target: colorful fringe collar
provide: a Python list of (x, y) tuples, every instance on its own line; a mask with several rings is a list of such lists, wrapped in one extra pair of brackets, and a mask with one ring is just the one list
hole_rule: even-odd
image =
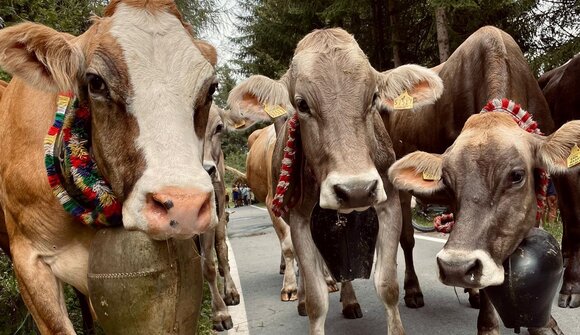
[(53, 126), (49, 130), (44, 142), (45, 152), (45, 163), (49, 183), (53, 192), (65, 210), (77, 220), (86, 225), (97, 226), (116, 226), (122, 224), (121, 205), (114, 195), (110, 187), (100, 174), (96, 164), (92, 159), (90, 153), (90, 111), (87, 106), (80, 105), (78, 101), (71, 92), (58, 95), (57, 109)]
[(271, 209), (275, 216), (279, 217), (285, 215), (290, 209), (291, 205), (285, 206), (283, 200), (291, 181), (291, 176), (294, 166), (296, 155), (296, 137), (299, 136), (299, 124), (298, 115), (296, 112), (288, 122), (288, 139), (284, 151), (284, 157), (283, 157), (281, 169), (275, 195), (272, 202)]
[[(480, 113), (493, 112), (502, 112), (510, 114), (514, 120), (521, 128), (530, 133), (534, 133), (540, 135), (544, 135), (540, 130), (537, 123), (533, 119), (532, 115), (523, 109), (522, 109), (520, 105), (505, 98), (503, 99), (495, 99), (491, 101), (482, 109)], [(537, 182), (536, 186), (537, 212), (536, 219), (538, 222), (541, 218), (547, 195), (547, 190), (549, 182), (549, 176), (544, 169), (536, 169), (539, 179)]]

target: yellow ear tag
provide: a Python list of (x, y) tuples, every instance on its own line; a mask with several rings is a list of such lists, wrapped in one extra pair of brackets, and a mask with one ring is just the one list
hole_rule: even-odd
[(409, 93), (405, 90), (401, 95), (394, 99), (394, 110), (412, 109), (413, 107), (414, 98), (408, 94)]
[(272, 105), (265, 104), (264, 106), (264, 110), (270, 117), (274, 119), (281, 116), (286, 115), (286, 112), (284, 108), (283, 108), (279, 105), (272, 106)]
[(580, 164), (580, 149), (576, 143), (573, 148), (572, 147), (571, 152), (568, 158), (567, 159), (567, 164), (568, 168), (570, 168)]
[(245, 120), (241, 120), (240, 122), (234, 125), (234, 128), (237, 129), (244, 127), (246, 123)]
[(422, 175), (423, 180), (428, 181), (436, 181), (440, 180), (440, 177), (434, 174), (426, 173), (428, 172), (423, 172)]

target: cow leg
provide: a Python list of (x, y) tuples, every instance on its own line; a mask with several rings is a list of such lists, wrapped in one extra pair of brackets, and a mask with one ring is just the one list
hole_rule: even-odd
[(330, 273), (330, 272), (326, 264), (327, 263), (324, 263), (323, 274), (324, 272), (324, 277), (328, 287), (328, 291), (331, 293), (339, 291), (339, 288), (337, 283)]
[[(294, 263), (295, 254), (291, 236), (290, 228), (283, 219), (274, 215), (271, 211), (268, 205), (268, 212), (279, 240), (285, 265), (284, 270), (283, 285), (280, 296), (282, 301), (295, 301), (297, 298), (297, 284)], [(271, 205), (271, 201), (268, 195), (267, 199), (267, 203)], [(282, 271), (282, 267), (280, 267), (280, 271)]]
[(284, 255), (285, 254), (281, 253), (280, 265), (280, 269), (279, 274), (283, 275), (285, 273), (286, 265)]
[(564, 227), (563, 246), (564, 251), (568, 253), (568, 265), (564, 272), (563, 283), (560, 291), (558, 303), (559, 307), (566, 307), (575, 308), (580, 306), (580, 207), (576, 205), (580, 203), (580, 174), (576, 174), (553, 176), (554, 182), (559, 199), (559, 206)]
[(482, 289), (480, 292), (480, 302), (481, 306), (479, 312), (477, 321), (477, 325), (478, 335), (499, 335), (499, 322), (494, 308), (490, 300)]
[(22, 297), (34, 319), (35, 322), (41, 334), (76, 334), (72, 324), (67, 313), (62, 283), (54, 274), (49, 266), (42, 260), (40, 255), (36, 251), (31, 248), (32, 243), (28, 241), (11, 240), (11, 249), (14, 269)]
[(219, 292), (217, 278), (216, 263), (213, 255), (215, 234), (215, 230), (212, 229), (202, 235), (201, 236), (203, 259), (203, 272), (205, 280), (207, 281), (210, 289), (212, 301), (212, 321), (214, 330), (219, 331), (224, 331), (233, 327), (233, 323), (231, 317), (228, 312), (227, 307)]
[[(399, 292), (399, 288), (397, 280), (397, 252), (398, 244), (401, 232), (401, 211), (397, 192), (392, 186), (388, 188), (387, 203), (375, 207), (379, 221), (379, 229), (376, 246), (376, 250), (377, 260), (375, 264), (374, 282), (376, 290), (384, 305), (387, 313), (388, 329), (388, 335), (394, 335), (405, 334), (400, 317), (398, 306)], [(389, 185), (388, 180), (384, 180), (385, 185)]]
[(414, 267), (413, 256), (413, 249), (415, 245), (414, 234), (414, 229), (412, 225), (411, 202), (411, 195), (407, 192), (399, 192), (403, 220), (402, 231), (400, 239), (400, 243), (404, 254), (405, 264), (405, 270), (404, 287), (405, 293), (404, 297), (405, 305), (410, 308), (419, 308), (424, 306), (424, 299)]
[(299, 275), (298, 299), (298, 304), (297, 308), (299, 316), (307, 316), (304, 286), (304, 277)]
[(345, 281), (341, 283), (341, 291), (340, 300), (343, 306), (342, 313), (345, 318), (350, 319), (362, 318), (363, 314), (360, 306), (357, 300), (355, 292), (351, 281)]
[(94, 335), (95, 333), (94, 321), (92, 316), (91, 309), (88, 297), (78, 290), (79, 289), (73, 288), (79, 302), (83, 321), (83, 330), (85, 335)]
[(480, 307), (480, 298), (479, 289), (465, 288), (463, 292), (468, 293), (469, 297), (468, 300), (472, 308), (479, 309)]
[(297, 215), (291, 215), (291, 232), (292, 240), (299, 262), (300, 274), (304, 281), (305, 303), (306, 309), (309, 319), (311, 335), (320, 334), (324, 334), (324, 326), (326, 317), (328, 310), (328, 287), (323, 275), (323, 259), (315, 245), (310, 230), (310, 222), (305, 216)]
[(222, 215), (215, 230), (215, 247), (221, 275), (224, 277), (224, 302), (230, 306), (239, 304), (240, 300), (239, 294), (231, 276), (228, 255), (228, 247), (226, 243), (226, 232), (227, 224), (226, 215)]

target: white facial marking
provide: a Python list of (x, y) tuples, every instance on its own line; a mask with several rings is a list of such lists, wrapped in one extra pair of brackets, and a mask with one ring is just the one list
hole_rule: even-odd
[[(195, 99), (206, 94), (200, 91), (205, 81), (214, 75), (213, 67), (203, 56), (179, 20), (174, 15), (163, 12), (150, 13), (145, 10), (128, 6), (122, 3), (117, 6), (110, 32), (122, 48), (127, 65), (133, 93), (127, 104), (127, 112), (132, 114), (136, 119), (139, 127), (139, 135), (136, 141), (136, 146), (143, 151), (146, 164), (146, 168), (142, 176), (135, 185), (132, 194), (123, 205), (124, 225), (128, 228), (146, 229), (147, 223), (141, 214), (147, 193), (156, 192), (165, 187), (172, 186), (183, 188), (194, 188), (201, 192), (209, 192), (213, 190), (210, 179), (202, 166), (202, 139), (197, 138), (194, 129), (193, 116)], [(212, 213), (216, 205), (212, 201)], [(212, 214), (212, 222), (218, 219)]]
[(367, 172), (354, 175), (342, 175), (335, 172), (329, 173), (321, 185), (320, 198), (320, 207), (330, 209), (341, 209), (343, 213), (350, 212), (350, 210), (360, 210), (364, 208), (347, 208), (342, 206), (334, 190), (334, 186), (339, 184), (352, 186), (360, 185), (363, 187), (376, 180), (377, 184), (375, 191), (376, 196), (373, 203), (368, 206), (386, 201), (387, 197), (382, 180), (376, 169), (374, 168)]
[[(479, 249), (471, 251), (461, 250), (450, 250), (442, 249), (435, 257), (447, 263), (453, 263), (468, 262), (472, 260), (479, 260), (482, 266), (482, 271), (478, 286), (482, 288), (490, 286), (501, 285), (504, 281), (504, 269), (502, 265), (499, 265), (492, 259), (490, 254), (486, 251)], [(472, 274), (471, 282), (475, 279)]]

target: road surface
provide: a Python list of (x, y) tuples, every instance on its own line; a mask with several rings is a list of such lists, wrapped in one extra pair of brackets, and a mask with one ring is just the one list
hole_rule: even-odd
[[(230, 209), (231, 214), (228, 229), (228, 234), (241, 284), (243, 296), (242, 305), (229, 307), (235, 326), (227, 334), (308, 334), (308, 318), (298, 316), (295, 302), (283, 302), (279, 300), (282, 281), (282, 275), (278, 274), (280, 258), (279, 243), (265, 209), (253, 206)], [(398, 254), (398, 276), (401, 294), (399, 306), (402, 320), (407, 334), (451, 335), (476, 334), (477, 310), (470, 308), (463, 290), (445, 286), (438, 281), (435, 260), (435, 255), (443, 246), (444, 236), (434, 233), (418, 235), (414, 254), (416, 267), (425, 300), (425, 307), (418, 309), (411, 309), (404, 306), (402, 285), (404, 266), (401, 248)], [(331, 294), (325, 329), (327, 334), (386, 334), (386, 318), (384, 309), (375, 292), (372, 280), (355, 280), (353, 284), (363, 312), (363, 318), (354, 320), (345, 319), (342, 315), (338, 292)], [(580, 334), (580, 309), (562, 309), (554, 305), (553, 314), (565, 334), (572, 335)], [(500, 334), (513, 334), (513, 330), (502, 328)], [(522, 334), (527, 334), (527, 330), (522, 329)]]

